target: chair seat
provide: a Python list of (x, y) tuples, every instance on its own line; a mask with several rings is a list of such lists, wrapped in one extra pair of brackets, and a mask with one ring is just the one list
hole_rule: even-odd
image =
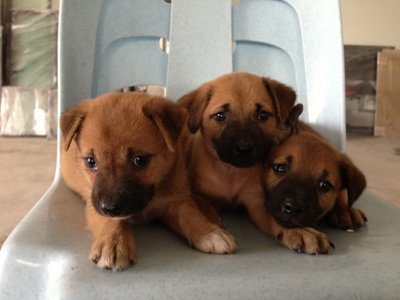
[[(381, 201), (368, 192), (357, 202), (357, 206), (365, 210), (369, 218), (367, 226), (353, 233), (327, 228), (321, 228), (335, 244), (335, 249), (328, 255), (309, 255), (292, 252), (264, 235), (241, 213), (229, 213), (224, 216), (224, 225), (236, 236), (239, 247), (234, 255), (215, 255), (205, 254), (189, 247), (183, 239), (159, 224), (138, 225), (134, 227), (139, 258), (138, 263), (120, 273), (101, 269), (87, 259), (92, 237), (85, 228), (84, 204), (60, 182), (51, 189), (17, 228), (6, 242), (0, 256), (0, 299), (219, 299), (394, 299), (399, 294), (400, 262), (400, 211), (391, 205)], [(44, 246), (47, 252), (42, 252)]]
[[(164, 227), (156, 224), (134, 226), (139, 260), (137, 264), (121, 273), (100, 269), (87, 258), (92, 239), (85, 227), (84, 204), (61, 182), (58, 160), (54, 184), (7, 239), (0, 252), (0, 299), (259, 299), (396, 299), (400, 294), (400, 234), (400, 210), (366, 192), (356, 204), (366, 211), (369, 221), (366, 227), (354, 233), (323, 228), (337, 248), (328, 255), (311, 256), (292, 252), (265, 236), (240, 213), (227, 214), (224, 221), (227, 228), (236, 236), (239, 246), (237, 253), (230, 255), (215, 255), (205, 254), (189, 247), (184, 240)], [(280, 80), (294, 87), (305, 107), (303, 118), (313, 124), (339, 148), (343, 148), (345, 141), (343, 60), (339, 0), (308, 1), (304, 0), (239, 0), (234, 7), (231, 0), (90, 0), (62, 0), (60, 13), (58, 70), (59, 112), (65, 111), (82, 100), (113, 90), (151, 84), (164, 86), (169, 97), (175, 99), (213, 77), (231, 71), (246, 71)], [(160, 39), (169, 42), (169, 52), (159, 47)]]

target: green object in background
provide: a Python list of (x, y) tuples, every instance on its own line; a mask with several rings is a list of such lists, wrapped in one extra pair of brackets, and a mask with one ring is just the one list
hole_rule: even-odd
[(51, 5), (52, 0), (13, 0), (11, 1), (10, 2), (10, 8), (13, 9), (49, 9)]
[(11, 29), (10, 42), (8, 54), (7, 74), (9, 84), (15, 86), (42, 88), (50, 88), (56, 86), (56, 68), (58, 12), (50, 10), (41, 11), (27, 10), (11, 10)]

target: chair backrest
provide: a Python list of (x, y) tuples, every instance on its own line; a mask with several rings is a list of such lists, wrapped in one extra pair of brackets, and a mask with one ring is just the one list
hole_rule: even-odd
[(251, 72), (279, 80), (295, 88), (298, 95), (298, 101), (304, 104), (305, 109), (302, 115), (302, 119), (313, 124), (339, 148), (343, 150), (345, 143), (345, 126), (343, 50), (339, 1), (323, 0), (310, 2), (306, 0), (239, 0), (237, 5), (233, 9), (233, 39), (236, 45), (233, 57), (233, 69)]
[(60, 112), (82, 100), (125, 87), (147, 84), (153, 84), (165, 86), (166, 80), (167, 56), (162, 50), (159, 45), (160, 38), (169, 38), (169, 28), (171, 5), (161, 0), (132, 1), (126, 0), (93, 0), (89, 1), (70, 0), (62, 2), (60, 18), (59, 43), (59, 90)]
[[(305, 0), (201, 0), (93, 0), (89, 1), (69, 0), (62, 3), (59, 38), (59, 91), (60, 113), (85, 98), (91, 98), (103, 93), (127, 87), (146, 85), (159, 85), (165, 87), (169, 98), (175, 99), (204, 82), (231, 71), (245, 71), (277, 79), (294, 87), (298, 94), (298, 101), (306, 105), (302, 119), (312, 123), (338, 147), (343, 149), (345, 139), (343, 57), (339, 3), (331, 0), (321, 0), (311, 3)], [(160, 48), (160, 38), (169, 42), (169, 52)]]
[[(291, 85), (297, 90), (300, 102), (306, 104), (304, 119), (314, 123), (339, 146), (344, 146), (344, 105), (343, 54), (340, 27), (339, 0), (234, 0), (233, 7), (230, 0), (171, 0), (169, 4), (163, 0), (65, 0), (61, 2), (59, 40), (59, 112), (63, 112), (83, 99), (92, 98), (102, 93), (128, 87), (146, 85), (159, 85), (166, 87), (168, 97), (175, 99), (206, 81), (233, 70), (241, 70), (272, 77)], [(252, 231), (246, 222), (233, 216), (227, 224), (244, 242), (243, 255), (210, 259), (176, 245), (176, 239), (165, 234), (163, 228), (155, 227), (137, 228), (136, 235), (141, 242), (141, 248), (148, 252), (131, 272), (116, 274), (94, 270), (84, 254), (90, 246), (89, 232), (82, 230), (85, 219), (80, 201), (69, 201), (73, 195), (61, 181), (58, 163), (53, 185), (9, 237), (0, 252), (0, 299), (72, 299), (105, 298), (164, 298), (168, 295), (185, 298), (214, 296), (218, 298), (265, 298), (265, 291), (273, 291), (275, 279), (289, 282), (270, 298), (288, 298), (298, 291), (290, 288), (301, 286), (308, 282), (316, 282), (321, 295), (310, 289), (297, 298), (324, 298), (329, 291), (339, 291), (336, 298), (346, 298), (362, 290), (367, 297), (395, 298), (398, 293), (396, 260), (382, 259), (394, 257), (400, 247), (393, 247), (398, 231), (398, 223), (388, 222), (399, 218), (399, 212), (369, 196), (366, 203), (376, 214), (371, 229), (378, 228), (377, 232), (359, 232), (358, 241), (348, 252), (339, 249), (338, 255), (324, 258), (325, 264), (315, 272), (307, 272), (306, 277), (280, 268), (281, 261), (286, 261), (300, 271), (309, 265), (309, 259), (293, 258), (291, 254), (258, 251), (267, 244), (264, 236)], [(385, 282), (393, 283), (383, 294), (378, 282), (371, 279), (373, 274), (381, 274), (385, 265)], [(346, 286), (348, 277), (360, 270), (365, 274)], [(160, 38), (170, 42), (168, 54), (159, 47)], [(223, 276), (227, 272), (237, 272), (237, 266), (247, 265), (234, 276)], [(264, 276), (265, 269), (271, 266), (279, 271)], [(209, 272), (216, 264), (224, 265), (220, 272)], [(199, 281), (198, 275), (211, 274)], [(232, 259), (238, 263), (228, 268)], [(333, 237), (346, 242), (332, 232)], [(382, 258), (371, 262), (371, 257)], [(250, 288), (237, 289), (238, 285)], [(381, 239), (382, 231), (387, 239)]]

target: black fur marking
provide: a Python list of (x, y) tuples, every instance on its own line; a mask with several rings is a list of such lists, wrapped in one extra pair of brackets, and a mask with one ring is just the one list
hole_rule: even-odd
[(142, 211), (153, 197), (155, 192), (154, 186), (126, 180), (118, 183), (114, 182), (109, 182), (107, 178), (97, 176), (96, 178), (91, 197), (92, 203), (97, 212), (103, 215), (111, 217), (123, 217), (132, 215)]
[(321, 212), (318, 199), (318, 187), (315, 181), (311, 179), (303, 179), (293, 175), (291, 176), (287, 176), (275, 187), (269, 190), (264, 187), (264, 191), (266, 202), (266, 210), (272, 215), (276, 222), (283, 226), (288, 228), (313, 226)]
[(253, 122), (243, 125), (238, 122), (230, 122), (224, 129), (220, 137), (211, 139), (220, 159), (221, 160), (234, 166), (240, 168), (245, 168), (250, 167), (259, 162), (265, 159), (270, 147), (270, 143), (263, 133), (261, 129), (256, 122)]

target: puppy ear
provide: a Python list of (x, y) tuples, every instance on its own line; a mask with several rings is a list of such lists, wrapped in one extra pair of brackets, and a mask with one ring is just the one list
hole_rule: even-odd
[(278, 122), (279, 125), (285, 123), (292, 109), (297, 97), (295, 91), (290, 87), (284, 84), (269, 78), (262, 78), (263, 82), (266, 89), (272, 100)]
[(356, 200), (359, 197), (366, 187), (366, 179), (364, 175), (352, 162), (347, 156), (343, 154), (341, 162), (339, 164), (340, 172), (342, 179), (342, 187), (347, 190), (347, 206), (350, 208)]
[(287, 118), (285, 123), (287, 127), (291, 128), (291, 132), (294, 133), (298, 133), (299, 129), (299, 117), (303, 111), (303, 105), (301, 104), (296, 104), (291, 110)]
[(175, 146), (182, 131), (183, 127), (186, 123), (187, 118), (187, 114), (185, 110), (177, 105), (168, 101), (164, 100), (154, 100), (147, 103), (143, 106), (142, 110), (146, 117), (150, 118), (154, 123), (160, 131), (168, 148), (171, 152), (175, 152)]
[(178, 104), (182, 107), (185, 108), (189, 115), (188, 122), (188, 127), (191, 133), (195, 133), (201, 127), (203, 114), (208, 104), (212, 94), (212, 90), (210, 84), (203, 84), (203, 85), (187, 94), (183, 96), (178, 100)]
[(64, 138), (64, 148), (66, 152), (69, 148), (72, 140), (76, 135), (78, 133), (82, 123), (87, 113), (83, 110), (82, 105), (78, 105), (65, 112), (61, 115), (60, 122), (61, 131)]

